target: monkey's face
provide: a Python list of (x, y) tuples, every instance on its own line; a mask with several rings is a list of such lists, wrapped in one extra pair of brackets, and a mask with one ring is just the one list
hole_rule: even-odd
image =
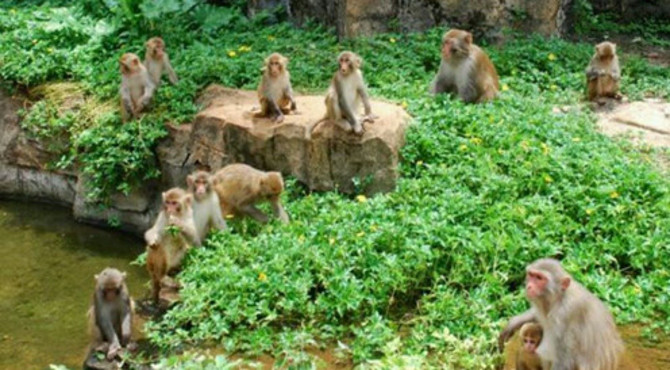
[(528, 270), (526, 278), (526, 294), (529, 299), (535, 299), (539, 298), (544, 295), (547, 288), (548, 280), (547, 276), (542, 272), (534, 270)]
[(354, 54), (349, 52), (342, 52), (338, 58), (339, 70), (340, 73), (345, 76), (353, 72), (360, 67), (361, 60)]
[(154, 59), (162, 59), (164, 55), (165, 45), (162, 39), (160, 38), (151, 38), (146, 44), (146, 46), (149, 52), (149, 55)]
[(127, 53), (122, 56), (119, 62), (120, 63), (121, 73), (126, 75), (130, 75), (136, 73), (140, 68), (140, 60), (136, 55), (131, 53)]
[(615, 54), (615, 44), (607, 42), (604, 42), (596, 46), (596, 52), (598, 55), (600, 60), (603, 61), (607, 61), (612, 59)]
[(194, 190), (195, 198), (200, 199), (204, 197), (209, 193), (210, 185), (208, 177), (203, 176), (199, 176), (194, 182), (195, 192)]
[(115, 269), (107, 268), (98, 275), (94, 275), (97, 282), (97, 289), (101, 291), (103, 298), (108, 301), (112, 301), (116, 299), (120, 296), (122, 291), (125, 278), (125, 272), (123, 273)]
[(182, 207), (181, 206), (181, 202), (175, 199), (174, 199), (169, 198), (164, 201), (164, 208), (167, 214), (173, 216), (177, 216), (181, 214)]
[(449, 60), (453, 57), (458, 58), (466, 57), (469, 53), (470, 47), (472, 43), (472, 36), (469, 32), (458, 30), (449, 30), (443, 37), (442, 42), (441, 55), (444, 60)]
[(271, 76), (273, 77), (277, 77), (283, 73), (284, 66), (281, 60), (280, 59), (275, 57), (275, 58), (270, 59), (270, 60), (267, 67)]
[(536, 350), (539, 343), (539, 339), (532, 335), (525, 335), (523, 338), (523, 347), (526, 352), (531, 353), (535, 353)]

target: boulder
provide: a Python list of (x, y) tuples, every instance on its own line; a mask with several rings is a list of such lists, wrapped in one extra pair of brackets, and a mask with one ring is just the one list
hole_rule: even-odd
[(659, 99), (646, 99), (643, 101), (639, 101), (628, 103), (621, 103), (610, 101), (605, 105), (598, 108), (598, 127), (605, 134), (610, 136), (629, 135), (635, 143), (662, 148), (670, 148), (670, 104)]
[[(347, 193), (363, 191), (368, 194), (391, 191), (395, 188), (399, 151), (404, 143), (404, 136), (409, 117), (401, 107), (391, 103), (379, 101), (371, 101), (373, 113), (379, 116), (375, 121), (364, 125), (365, 133), (361, 136), (345, 132), (330, 122), (324, 122), (316, 126), (309, 140), (306, 135), (308, 127), (322, 118), (325, 113), (324, 96), (295, 96), (299, 113), (286, 115), (283, 123), (277, 125), (266, 118), (255, 118), (252, 110), (257, 104), (256, 92), (227, 89), (219, 86), (212, 86), (204, 92), (209, 98), (201, 102), (207, 107), (197, 115), (191, 128), (183, 130), (190, 133), (190, 141), (186, 155), (176, 146), (160, 148), (160, 161), (168, 166), (168, 158), (178, 158), (170, 163), (166, 173), (187, 173), (196, 168), (205, 168), (216, 170), (228, 164), (242, 162), (263, 170), (273, 170), (294, 176), (309, 188), (318, 191), (337, 190)], [(360, 187), (354, 185), (358, 179)]]

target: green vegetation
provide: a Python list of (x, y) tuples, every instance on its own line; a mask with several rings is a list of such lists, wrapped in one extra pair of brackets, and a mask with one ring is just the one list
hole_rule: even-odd
[[(487, 368), (495, 362), (494, 341), (504, 319), (527, 307), (520, 290), (525, 263), (542, 256), (558, 256), (573, 275), (609, 304), (619, 322), (652, 322), (651, 328), (670, 330), (669, 278), (670, 202), (668, 183), (650, 164), (649, 152), (609, 140), (595, 131), (593, 114), (581, 103), (584, 82), (583, 71), (591, 55), (593, 46), (537, 37), (511, 37), (503, 48), (487, 47), (501, 77), (502, 97), (489, 105), (466, 105), (448, 96), (431, 97), (425, 90), (438, 64), (439, 28), (422, 34), (389, 34), (337, 43), (332, 33), (313, 24), (299, 30), (285, 24), (260, 27), (261, 20), (246, 20), (237, 9), (197, 5), (158, 24), (144, 12), (131, 17), (119, 10), (110, 20), (84, 6), (59, 8), (32, 6), (0, 9), (0, 75), (7, 85), (32, 87), (50, 81), (66, 80), (79, 82), (88, 99), (105, 102), (115, 100), (119, 81), (116, 60), (123, 51), (141, 53), (145, 38), (162, 34), (181, 82), (176, 86), (163, 85), (149, 114), (138, 124), (121, 125), (116, 109), (75, 119), (49, 107), (48, 101), (28, 112), (23, 126), (39, 137), (57, 133), (71, 137), (60, 165), (77, 165), (92, 177), (92, 194), (97, 197), (133, 186), (158, 174), (152, 150), (164, 133), (163, 122), (189, 122), (197, 109), (193, 98), (208, 83), (254, 89), (263, 57), (274, 50), (289, 56), (294, 88), (299, 91), (324, 91), (332, 70), (332, 60), (338, 51), (352, 48), (364, 58), (364, 71), (372, 95), (404, 104), (415, 120), (407, 135), (397, 192), (367, 198), (360, 196), (352, 199), (335, 193), (309, 194), (291, 180), (285, 201), (293, 223), (261, 226), (246, 220), (230, 222), (234, 233), (211, 235), (205, 247), (191, 252), (180, 278), (183, 283), (182, 302), (159, 322), (149, 324), (149, 338), (167, 353), (193, 345), (220, 345), (226, 350), (255, 354), (267, 351), (285, 364), (307, 364), (313, 360), (308, 350), (326, 345), (353, 362), (380, 366), (431, 365), (452, 368)], [(623, 55), (623, 93), (634, 99), (647, 95), (670, 96), (670, 69), (651, 66), (636, 56)]]

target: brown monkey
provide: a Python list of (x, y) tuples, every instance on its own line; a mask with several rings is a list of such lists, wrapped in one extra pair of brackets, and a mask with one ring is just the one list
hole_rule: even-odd
[(535, 352), (542, 339), (543, 333), (542, 327), (536, 323), (528, 322), (521, 327), (520, 332), (520, 336), (521, 346), (518, 350), (516, 360), (516, 370), (543, 370), (542, 362), (539, 357)]
[(603, 42), (595, 46), (595, 52), (586, 70), (587, 86), (587, 91), (588, 99), (592, 100), (603, 97), (620, 98), (619, 92), (619, 83), (621, 75), (618, 58), (616, 54), (616, 44), (609, 42)]
[(113, 360), (119, 353), (123, 347), (134, 350), (135, 344), (131, 342), (132, 317), (133, 305), (125, 283), (126, 274), (116, 269), (107, 267), (99, 274), (95, 275), (96, 285), (91, 306), (88, 311), (89, 325), (89, 331), (92, 337), (92, 350), (106, 352), (106, 360)]
[(242, 213), (252, 217), (262, 223), (268, 222), (268, 217), (254, 205), (259, 202), (265, 200), (270, 201), (275, 216), (285, 223), (289, 223), (289, 218), (281, 203), (280, 196), (284, 189), (283, 179), (280, 172), (266, 172), (258, 170), (245, 164), (231, 164), (215, 173), (214, 187), (219, 197), (223, 214), (225, 215), (237, 213)]
[[(372, 114), (369, 98), (361, 70), (362, 59), (356, 54), (350, 51), (343, 51), (338, 57), (338, 69), (333, 77), (325, 100), (326, 108), (326, 114), (321, 120), (311, 125), (307, 131), (307, 137), (309, 138), (316, 127), (321, 123), (327, 121), (333, 121), (346, 132), (351, 132), (352, 130), (359, 135), (363, 134), (363, 129), (362, 122), (372, 122), (378, 117)], [(359, 119), (356, 114), (362, 101), (364, 108), (364, 116)]]
[(552, 370), (594, 369), (605, 370), (616, 370), (623, 348), (623, 344), (617, 332), (613, 318), (606, 306), (596, 297), (576, 281), (565, 271), (556, 259), (539, 259), (526, 267), (526, 295), (531, 304), (531, 309), (526, 312), (511, 319), (499, 338), (499, 345), (502, 350), (506, 340), (520, 327), (527, 322), (537, 321), (543, 329), (543, 339), (536, 352), (543, 362), (552, 362)]
[(151, 80), (147, 71), (137, 55), (132, 53), (125, 53), (120, 59), (121, 83), (120, 92), (122, 113), (122, 117), (124, 122), (131, 118), (137, 118), (139, 114), (149, 103), (155, 91), (155, 85)]
[(194, 198), (193, 205), (194, 220), (196, 229), (201, 242), (205, 239), (211, 227), (217, 230), (225, 230), (227, 226), (222, 214), (218, 194), (213, 190), (212, 183), (212, 177), (208, 172), (202, 171), (197, 171), (187, 177), (188, 191)]
[(291, 111), (295, 112), (297, 108), (293, 95), (290, 79), (290, 75), (287, 67), (288, 63), (288, 59), (278, 53), (273, 53), (265, 59), (261, 81), (258, 87), (258, 96), (262, 111), (256, 115), (260, 117), (272, 117), (274, 122), (279, 123), (283, 121), (284, 115)]
[(162, 281), (169, 271), (178, 268), (188, 249), (200, 245), (200, 239), (197, 232), (192, 207), (192, 196), (179, 188), (172, 188), (162, 194), (162, 208), (153, 227), (146, 231), (144, 236), (147, 244), (147, 267), (152, 279), (153, 295), (154, 301), (158, 301)]
[(456, 29), (452, 29), (443, 34), (441, 50), (441, 61), (439, 69), (431, 84), (430, 91), (434, 94), (445, 92), (456, 93), (465, 102), (485, 102), (495, 98), (499, 89), (499, 79), (495, 68), (488, 56), (481, 48), (474, 44), (472, 34), (466, 31)]
[(161, 83), (161, 77), (164, 72), (167, 72), (169, 80), (173, 85), (178, 84), (178, 78), (170, 63), (168, 55), (165, 51), (165, 44), (162, 38), (158, 37), (154, 37), (145, 42), (146, 50), (145, 59), (144, 63), (148, 73), (152, 81), (156, 87), (159, 87)]

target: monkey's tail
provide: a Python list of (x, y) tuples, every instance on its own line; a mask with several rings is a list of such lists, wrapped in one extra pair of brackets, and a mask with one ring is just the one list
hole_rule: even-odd
[(324, 115), (324, 117), (308, 126), (307, 125), (306, 134), (306, 138), (307, 140), (311, 140), (311, 137), (312, 133), (319, 125), (328, 120), (327, 117), (327, 115)]

